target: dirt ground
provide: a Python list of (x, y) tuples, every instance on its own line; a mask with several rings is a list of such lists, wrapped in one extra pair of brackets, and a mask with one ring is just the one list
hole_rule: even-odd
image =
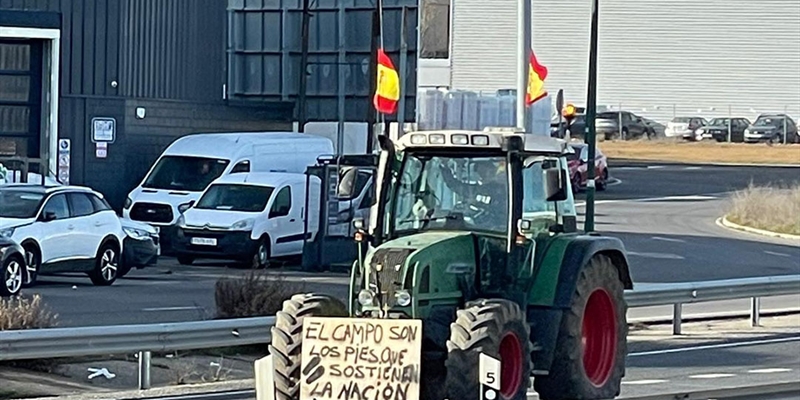
[(642, 160), (655, 161), (693, 163), (723, 163), (746, 164), (787, 164), (800, 165), (800, 144), (782, 145), (731, 143), (701, 142), (684, 142), (660, 140), (656, 141), (605, 141), (597, 144), (606, 156), (612, 159)]

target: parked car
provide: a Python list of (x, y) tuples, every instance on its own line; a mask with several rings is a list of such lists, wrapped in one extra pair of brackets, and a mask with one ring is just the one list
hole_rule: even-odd
[(658, 122), (651, 119), (642, 117), (642, 121), (647, 125), (648, 129), (648, 137), (650, 138), (663, 137), (665, 133), (666, 126)]
[(705, 119), (698, 117), (674, 117), (667, 125), (665, 132), (665, 137), (680, 138), (691, 140), (695, 140), (695, 131), (707, 125), (707, 123)]
[(141, 269), (156, 264), (160, 254), (160, 242), (158, 233), (158, 229), (150, 225), (128, 219), (122, 218), (121, 225), (125, 236), (123, 243), (122, 261), (119, 268), (119, 278), (123, 277), (129, 273), (132, 268)]
[(761, 114), (744, 132), (744, 142), (751, 143), (765, 141), (776, 143), (782, 143), (785, 141), (789, 143), (800, 143), (800, 135), (798, 135), (797, 123), (786, 114)]
[(0, 236), (0, 266), (3, 272), (2, 279), (4, 284), (0, 286), (0, 297), (6, 297), (19, 295), (21, 291), (23, 282), (23, 277), (26, 266), (24, 260), (24, 251), (22, 247), (8, 237)]
[[(588, 145), (581, 143), (569, 143), (574, 153), (567, 155), (568, 164), (570, 171), (573, 192), (577, 193), (579, 189), (586, 187), (588, 172), (587, 168), (588, 154)], [(600, 191), (607, 189), (609, 174), (607, 159), (600, 149), (596, 147), (595, 160), (595, 188)]]
[(622, 138), (628, 140), (644, 137), (649, 137), (652, 131), (649, 125), (640, 117), (628, 111), (623, 111), (619, 112), (604, 112), (598, 113), (595, 121), (596, 133), (599, 137), (603, 137), (607, 140)]
[(312, 239), (318, 230), (319, 212), (304, 207), (319, 204), (320, 180), (310, 176), (308, 199), (306, 195), (306, 175), (290, 173), (251, 173), (227, 175), (217, 180), (205, 191), (197, 202), (189, 205), (178, 219), (178, 228), (174, 247), (179, 263), (188, 265), (198, 258), (208, 258), (233, 260), (255, 268), (267, 266), (270, 259), (274, 258), (301, 255), (306, 238)]
[(750, 124), (749, 120), (745, 118), (714, 118), (709, 121), (707, 125), (697, 129), (695, 132), (695, 140), (713, 139), (719, 142), (727, 142), (730, 128), (730, 142), (743, 142), (744, 138), (744, 132)]
[(0, 236), (10, 237), (24, 248), (26, 267), (22, 282), (26, 286), (34, 285), (39, 275), (61, 272), (86, 272), (94, 285), (111, 285), (118, 277), (118, 265), (123, 246), (124, 234), (119, 218), (100, 194), (88, 188), (72, 186), (41, 186), (24, 184), (0, 186)]

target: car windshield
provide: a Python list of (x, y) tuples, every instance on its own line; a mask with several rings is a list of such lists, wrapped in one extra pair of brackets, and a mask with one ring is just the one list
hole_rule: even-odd
[(676, 117), (671, 120), (671, 122), (676, 123), (690, 123), (692, 118), (688, 117)]
[(391, 224), (398, 235), (402, 235), (432, 230), (464, 230), (503, 234), (507, 233), (508, 197), (508, 180), (506, 172), (506, 159), (502, 156), (451, 156), (421, 155), (406, 153), (395, 196)]
[(45, 196), (41, 193), (15, 190), (0, 190), (0, 217), (5, 218), (16, 218), (25, 219), (35, 217)]
[(166, 156), (161, 158), (145, 181), (143, 187), (152, 189), (192, 191), (196, 192), (205, 190), (207, 186), (222, 174), (229, 163), (227, 160), (197, 157), (179, 156)]
[(195, 208), (200, 209), (225, 210), (229, 211), (252, 212), (259, 212), (264, 210), (271, 195), (274, 190), (274, 187), (249, 185), (229, 184), (213, 184), (205, 193), (198, 202)]
[(753, 124), (756, 126), (779, 126), (783, 124), (783, 118), (777, 117), (761, 117)]
[(708, 125), (713, 126), (729, 125), (729, 118), (715, 118), (710, 121)]

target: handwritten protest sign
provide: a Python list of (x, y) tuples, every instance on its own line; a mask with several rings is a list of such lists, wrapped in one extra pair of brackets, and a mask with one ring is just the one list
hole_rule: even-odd
[(422, 325), (420, 320), (389, 320), (342, 318), (309, 318), (304, 319), (301, 374), (301, 400), (419, 400), (421, 358)]

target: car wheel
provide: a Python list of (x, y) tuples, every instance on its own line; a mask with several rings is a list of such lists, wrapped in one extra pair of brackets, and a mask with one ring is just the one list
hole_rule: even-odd
[(15, 296), (19, 294), (22, 288), (23, 283), (24, 265), (22, 258), (14, 256), (15, 257), (9, 257), (5, 262), (2, 267), (3, 274), (2, 275), (4, 284), (0, 286), (0, 297), (6, 297)]
[(606, 190), (607, 186), (608, 178), (608, 170), (604, 169), (601, 175), (599, 180), (597, 182), (597, 189), (598, 191), (602, 191)]
[(194, 257), (188, 256), (178, 256), (177, 259), (179, 264), (189, 266), (187, 265), (192, 265), (194, 261)]
[(573, 195), (577, 195), (579, 191), (580, 185), (580, 181), (579, 174), (577, 173), (572, 176), (571, 183)]
[(109, 286), (118, 278), (119, 266), (119, 256), (116, 245), (111, 244), (104, 244), (101, 248), (96, 257), (94, 270), (89, 275), (93, 284), (97, 286)]
[(32, 244), (27, 244), (23, 246), (25, 253), (25, 268), (23, 272), (23, 287), (31, 287), (36, 284), (41, 264), (41, 256), (37, 247)]
[(258, 269), (265, 268), (269, 266), (270, 251), (269, 244), (266, 238), (261, 240), (258, 246), (251, 259), (251, 267), (254, 269)]
[(627, 128), (623, 128), (621, 132), (622, 136), (620, 139), (624, 140), (628, 140), (632, 139), (629, 137), (629, 132)]

